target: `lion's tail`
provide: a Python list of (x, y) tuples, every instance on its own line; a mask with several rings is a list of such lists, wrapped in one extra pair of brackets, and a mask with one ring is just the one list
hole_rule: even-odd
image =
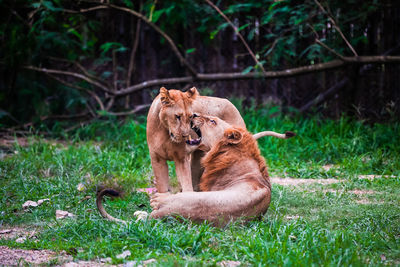
[(111, 221), (127, 224), (127, 222), (123, 220), (115, 218), (106, 212), (102, 202), (105, 195), (115, 197), (119, 197), (121, 196), (120, 192), (117, 191), (112, 189), (107, 189), (107, 188), (102, 190), (97, 194), (96, 203), (97, 207), (101, 215), (105, 218)]
[(262, 131), (264, 132), (260, 132), (253, 135), (253, 138), (257, 140), (258, 139), (262, 137), (269, 136), (271, 136), (282, 139), (287, 139), (296, 136), (296, 134), (295, 133), (290, 131), (286, 131), (285, 134), (281, 134), (273, 131)]

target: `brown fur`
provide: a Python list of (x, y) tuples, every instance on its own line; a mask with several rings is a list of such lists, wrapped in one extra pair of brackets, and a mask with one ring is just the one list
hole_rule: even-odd
[(200, 96), (196, 88), (193, 87), (186, 92), (182, 92), (178, 90), (168, 90), (162, 87), (159, 95), (155, 98), (149, 111), (147, 119), (147, 139), (156, 185), (158, 192), (163, 193), (168, 192), (169, 188), (169, 178), (167, 160), (175, 162), (178, 181), (181, 187), (182, 191), (192, 191), (196, 189), (202, 172), (200, 166), (201, 153), (196, 152), (191, 156), (185, 142), (191, 132), (190, 125), (190, 119), (193, 114), (203, 114), (216, 116), (234, 125), (245, 127), (244, 122), (238, 111), (228, 100), (220, 98), (212, 97)]
[(151, 218), (159, 218), (170, 215), (178, 215), (199, 222), (206, 220), (216, 225), (224, 225), (228, 222), (243, 217), (248, 219), (263, 214), (268, 208), (270, 202), (271, 190), (266, 164), (261, 155), (253, 136), (244, 129), (232, 126), (218, 118), (202, 116), (191, 121), (201, 130), (203, 138), (199, 148), (208, 152), (202, 161), (204, 172), (201, 178), (200, 187), (203, 192), (184, 192), (172, 195), (166, 194), (156, 194), (151, 200), (151, 205), (154, 209), (151, 214)]
[[(230, 128), (225, 131), (225, 138), (215, 145), (207, 155), (202, 160), (202, 164), (205, 170), (201, 178), (200, 187), (200, 191), (210, 191), (211, 188), (218, 183), (218, 179), (224, 171), (232, 165), (239, 163), (245, 158), (254, 159), (257, 163), (262, 176), (248, 181), (253, 183), (255, 190), (264, 186), (271, 188), (266, 164), (264, 159), (261, 155), (258, 147), (256, 141), (251, 134), (244, 129), (240, 128)], [(241, 141), (236, 144), (231, 144), (229, 137), (238, 132), (241, 133)], [(233, 176), (232, 179), (236, 179)]]

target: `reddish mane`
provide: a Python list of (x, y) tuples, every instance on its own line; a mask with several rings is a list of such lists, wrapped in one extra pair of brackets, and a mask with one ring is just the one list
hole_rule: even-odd
[[(231, 144), (227, 138), (222, 139), (219, 143), (212, 148), (210, 152), (206, 155), (202, 161), (202, 164), (205, 170), (201, 178), (200, 189), (202, 191), (208, 191), (218, 182), (218, 178), (230, 167), (246, 159), (254, 159), (257, 163), (263, 178), (252, 178), (248, 180), (257, 188), (264, 187), (271, 188), (266, 164), (264, 159), (261, 155), (256, 142), (251, 134), (244, 129), (233, 127), (235, 128), (225, 130), (226, 132), (232, 130), (241, 131), (243, 138), (238, 144)], [(232, 182), (236, 177), (232, 177)]]

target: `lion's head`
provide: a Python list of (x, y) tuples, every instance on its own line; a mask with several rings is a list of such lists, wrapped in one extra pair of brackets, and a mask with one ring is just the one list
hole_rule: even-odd
[(191, 147), (195, 147), (200, 149), (204, 151), (208, 151), (218, 143), (224, 142), (230, 144), (236, 144), (240, 143), (243, 137), (243, 133), (244, 129), (234, 127), (223, 120), (216, 117), (206, 116), (197, 116), (195, 115), (191, 122), (191, 126), (193, 131), (197, 134), (198, 138), (196, 139), (186, 141), (187, 145)]
[(168, 90), (163, 87), (160, 90), (160, 99), (162, 106), (159, 115), (160, 120), (162, 124), (169, 132), (170, 137), (173, 142), (179, 143), (188, 138), (190, 134), (191, 128), (190, 124), (193, 113), (191, 107), (192, 102), (199, 94), (196, 88), (194, 87), (185, 92), (177, 90)]

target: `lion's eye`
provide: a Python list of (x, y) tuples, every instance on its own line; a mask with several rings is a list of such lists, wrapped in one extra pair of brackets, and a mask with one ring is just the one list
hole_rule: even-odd
[(217, 124), (215, 120), (210, 120), (211, 123), (215, 125)]
[(198, 117), (200, 117), (198, 115), (194, 113), (192, 116), (193, 118)]
[(181, 116), (179, 115), (175, 115), (176, 117), (176, 119), (180, 120), (181, 118)]

